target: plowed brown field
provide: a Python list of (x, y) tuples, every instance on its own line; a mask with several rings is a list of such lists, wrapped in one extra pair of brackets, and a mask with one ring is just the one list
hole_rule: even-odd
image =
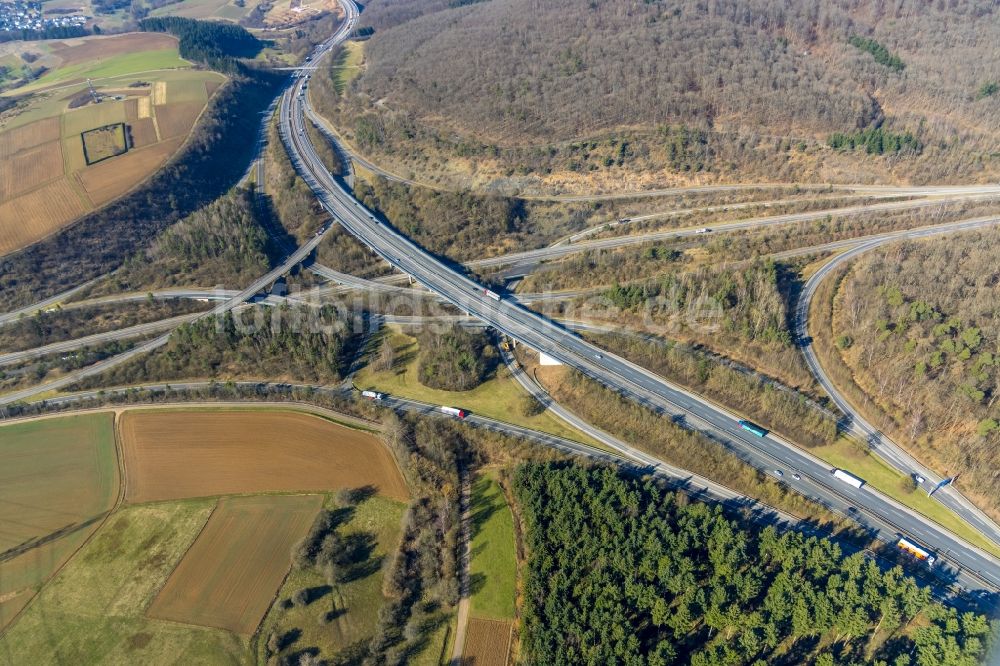
[(0, 221), (4, 222), (0, 227), (0, 255), (30, 244), (41, 239), (86, 212), (80, 198), (73, 189), (66, 178), (62, 178), (6, 203), (0, 204)]
[(143, 118), (130, 121), (128, 125), (133, 148), (142, 148), (156, 143), (157, 139), (154, 122), (151, 118)]
[(220, 628), (242, 634), (252, 634), (261, 621), (291, 564), (291, 549), (306, 534), (323, 502), (322, 495), (223, 498), (220, 502), (205, 527), (173, 572), (147, 612), (150, 617)]
[(463, 666), (506, 666), (510, 647), (512, 623), (507, 620), (498, 620), (478, 618), (470, 618), (468, 622), (467, 635), (462, 658)]
[(205, 105), (201, 102), (185, 102), (175, 104), (171, 103), (161, 106), (156, 106), (155, 111), (158, 126), (162, 137), (166, 139), (188, 134)]
[(178, 44), (177, 38), (163, 33), (145, 32), (137, 32), (105, 37), (92, 37), (85, 39), (65, 41), (55, 46), (52, 53), (62, 59), (62, 66), (68, 66), (89, 61), (98, 58), (103, 58), (140, 51), (173, 48)]
[(317, 417), (297, 412), (260, 410), (234, 411), (151, 410), (126, 412), (120, 421), (127, 475), (126, 500), (139, 502), (230, 494), (276, 491), (320, 491), (374, 485), (382, 495), (404, 501), (408, 496), (404, 481), (388, 449), (373, 435), (338, 425)]
[(60, 139), (60, 119), (56, 117), (38, 121), (0, 133), (0, 160), (5, 160), (23, 150), (45, 143)]
[(183, 139), (177, 138), (125, 154), (91, 166), (79, 173), (80, 179), (94, 205), (98, 206), (123, 194), (140, 183), (176, 151)]
[(0, 203), (48, 181), (62, 176), (63, 170), (62, 152), (59, 141), (54, 141), (19, 152), (16, 156), (0, 160)]

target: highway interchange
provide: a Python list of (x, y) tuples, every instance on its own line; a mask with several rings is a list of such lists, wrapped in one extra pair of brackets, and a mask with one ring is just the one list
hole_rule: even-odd
[[(815, 501), (857, 521), (889, 544), (903, 533), (936, 550), (943, 565), (937, 571), (949, 570), (959, 583), (970, 589), (986, 588), (1000, 589), (1000, 562), (939, 526), (867, 487), (857, 490), (843, 486), (830, 475), (830, 467), (798, 447), (773, 435), (757, 439), (739, 427), (740, 417), (576, 336), (569, 328), (538, 315), (509, 297), (498, 301), (486, 296), (482, 287), (440, 261), (403, 236), (352, 197), (352, 193), (327, 172), (305, 133), (306, 113), (301, 78), (296, 78), (278, 105), (280, 133), (295, 167), (334, 219), (393, 266), (459, 310), (534, 349), (551, 356), (640, 403), (714, 439), (757, 468), (773, 474), (775, 470), (796, 471), (802, 479), (784, 475), (782, 482)], [(186, 321), (223, 314), (244, 305), (313, 253), (331, 227), (328, 223), (320, 232), (290, 254), (270, 272), (239, 292), (176, 290), (174, 297), (210, 298), (219, 302), (206, 312), (119, 331), (92, 337), (97, 342), (168, 330)], [(953, 224), (946, 231), (914, 230), (885, 234), (864, 242), (856, 238), (842, 243), (857, 246), (836, 259), (808, 282), (798, 309), (797, 332), (805, 341), (809, 302), (820, 280), (837, 264), (890, 240), (992, 225), (999, 218), (982, 218)], [(877, 196), (932, 196), (923, 202), (894, 202), (858, 207), (867, 210), (887, 210), (996, 196), (1000, 188), (978, 187), (922, 188), (890, 188), (868, 187), (863, 190)], [(42, 385), (0, 396), (0, 406), (67, 386), (166, 344), (169, 332), (142, 343), (127, 352)], [(586, 249), (608, 249), (633, 243), (698, 234), (696, 229), (678, 230), (555, 246), (506, 258), (506, 263), (550, 259)], [(876, 431), (860, 417), (829, 382), (807, 344), (806, 357), (816, 377), (863, 437), (879, 436)], [(945, 492), (942, 501), (994, 541), (1000, 540), (998, 527), (956, 493)], [(747, 220), (718, 226), (719, 231), (794, 222), (845, 213), (843, 208)], [(619, 441), (618, 452), (633, 463), (673, 479), (693, 475), (669, 466)], [(899, 468), (925, 473), (927, 479), (939, 479), (883, 436), (877, 451)], [(357, 8), (346, 0), (347, 19), (333, 36), (313, 53), (313, 63), (350, 34), (357, 18)], [(317, 273), (352, 288), (370, 288), (372, 284), (388, 285), (313, 266)], [(41, 349), (0, 356), (0, 365), (72, 348), (69, 341)], [(24, 314), (51, 307), (69, 294), (63, 294), (0, 317), (0, 325)], [(551, 410), (586, 433), (589, 425), (547, 400)], [(715, 192), (748, 186), (713, 186), (684, 191)], [(525, 389), (537, 394), (538, 387), (516, 374)], [(413, 410), (418, 408), (395, 396), (393, 405)], [(472, 266), (502, 265), (502, 260), (470, 262)], [(707, 490), (713, 483), (699, 478), (696, 482)], [(598, 438), (606, 444), (615, 440), (605, 433)], [(561, 197), (565, 202), (588, 199), (584, 197)], [(538, 438), (530, 431), (516, 435)], [(498, 427), (483, 420), (482, 427)]]
[(305, 132), (305, 114), (300, 81), (285, 94), (279, 107), (279, 127), (294, 166), (330, 215), (385, 260), (461, 310), (489, 324), (498, 331), (581, 372), (631, 398), (716, 439), (759, 469), (772, 471), (776, 469), (795, 470), (801, 477), (799, 481), (785, 476), (785, 482), (799, 492), (856, 519), (891, 544), (902, 532), (935, 549), (942, 560), (957, 568), (957, 576), (971, 586), (973, 577), (991, 587), (1000, 588), (1000, 564), (993, 557), (955, 537), (949, 531), (915, 514), (885, 496), (866, 487), (849, 491), (831, 476), (829, 466), (790, 443), (771, 435), (758, 439), (739, 427), (739, 417), (686, 391), (624, 359), (587, 342), (570, 331), (508, 299), (499, 301), (487, 296), (483, 287), (423, 250), (363, 206), (342, 184), (328, 173)]

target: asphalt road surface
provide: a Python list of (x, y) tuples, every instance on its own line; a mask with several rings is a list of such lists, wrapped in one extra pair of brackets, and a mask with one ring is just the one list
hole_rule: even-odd
[[(774, 436), (755, 437), (741, 428), (735, 415), (692, 394), (615, 355), (597, 348), (560, 326), (515, 303), (490, 297), (481, 286), (455, 271), (376, 218), (324, 169), (304, 130), (304, 109), (298, 85), (284, 95), (280, 107), (280, 130), (295, 167), (329, 213), (358, 238), (394, 266), (470, 315), (482, 319), (499, 331), (586, 374), (626, 396), (716, 439), (753, 466), (772, 474), (782, 470), (784, 482), (797, 491), (845, 515), (852, 516), (888, 543), (897, 539), (897, 534), (907, 535), (939, 553), (935, 570), (946, 575), (949, 569), (966, 585), (978, 584), (1000, 589), (1000, 562), (932, 522), (870, 488), (853, 489), (832, 477), (830, 467), (797, 447)], [(799, 474), (799, 480), (791, 478), (792, 471)]]
[[(943, 477), (925, 466), (863, 417), (827, 374), (817, 356), (808, 331), (810, 307), (819, 285), (837, 268), (867, 252), (899, 239), (898, 235), (886, 235), (871, 239), (835, 257), (809, 278), (801, 292), (795, 308), (794, 334), (811, 372), (841, 412), (848, 417), (850, 431), (861, 440), (867, 443), (874, 454), (907, 476), (921, 475), (925, 480), (920, 489), (927, 493), (942, 481)], [(932, 496), (994, 542), (1000, 542), (1000, 527), (951, 485), (938, 489)], [(986, 228), (1000, 224), (1000, 216), (979, 218), (933, 228), (910, 231), (905, 238), (925, 238), (963, 231)]]

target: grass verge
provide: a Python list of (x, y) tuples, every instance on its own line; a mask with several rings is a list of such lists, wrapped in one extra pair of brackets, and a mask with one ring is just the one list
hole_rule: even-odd
[(341, 53), (333, 67), (334, 86), (338, 94), (342, 95), (352, 81), (360, 75), (364, 49), (364, 42), (348, 41), (343, 46)]
[(949, 509), (919, 489), (912, 489), (909, 477), (889, 466), (850, 440), (840, 438), (833, 443), (820, 447), (810, 448), (809, 452), (835, 467), (845, 469), (865, 480), (866, 484), (941, 525), (956, 535), (1000, 558), (1000, 548), (984, 537)]
[(519, 409), (525, 393), (509, 374), (505, 366), (500, 366), (493, 377), (469, 391), (449, 391), (427, 388), (418, 379), (417, 361), (418, 343), (416, 339), (399, 331), (390, 329), (390, 333), (396, 361), (390, 370), (377, 372), (369, 365), (361, 369), (355, 377), (355, 385), (362, 389), (371, 389), (432, 404), (460, 407), (473, 413), (566, 438), (605, 450), (604, 446), (595, 440), (577, 431), (547, 411), (533, 416), (524, 416)]

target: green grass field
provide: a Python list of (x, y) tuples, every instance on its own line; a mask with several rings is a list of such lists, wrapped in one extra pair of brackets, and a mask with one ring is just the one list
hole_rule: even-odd
[(238, 7), (229, 0), (184, 0), (180, 2), (169, 4), (155, 9), (151, 12), (150, 16), (178, 16), (197, 19), (211, 19), (216, 18), (227, 19), (236, 21), (246, 16), (259, 4), (259, 0), (247, 0), (244, 7)]
[(176, 48), (168, 48), (117, 55), (106, 59), (96, 59), (74, 65), (57, 68), (45, 74), (29, 85), (17, 89), (17, 95), (31, 92), (80, 79), (101, 79), (129, 75), (161, 69), (189, 68), (192, 64), (180, 57)]
[(970, 543), (1000, 557), (1000, 548), (987, 539), (935, 499), (927, 496), (926, 490), (909, 491), (908, 486), (908, 478), (898, 471), (888, 466), (877, 458), (859, 449), (854, 443), (840, 437), (831, 445), (809, 449), (809, 452), (837, 468), (841, 468), (865, 480), (866, 484), (938, 523)]
[[(264, 664), (267, 640), (271, 633), (282, 635), (294, 629), (300, 630), (301, 636), (287, 649), (291, 652), (311, 647), (319, 648), (321, 657), (329, 659), (345, 648), (370, 640), (377, 623), (379, 610), (385, 601), (382, 592), (383, 570), (377, 569), (358, 579), (336, 584), (332, 589), (325, 590), (327, 583), (322, 575), (312, 570), (293, 568), (277, 596), (279, 603), (273, 605), (263, 622), (259, 632), (262, 638), (257, 645), (259, 662)], [(374, 495), (357, 506), (349, 522), (337, 529), (342, 536), (352, 533), (365, 532), (375, 535), (376, 545), (372, 558), (384, 567), (397, 549), (401, 535), (401, 522), (406, 507), (402, 503)], [(324, 594), (305, 606), (282, 607), (281, 601), (290, 598), (299, 590), (307, 588), (324, 589)], [(321, 624), (320, 619), (329, 612), (334, 616), (328, 624)], [(331, 497), (326, 500), (327, 509), (336, 507), (336, 503)]]
[(492, 477), (484, 474), (473, 482), (471, 507), (472, 527), (472, 556), (470, 564), (471, 600), (471, 615), (496, 619), (515, 619), (516, 577), (516, 559), (513, 517), (500, 487)]
[(232, 664), (248, 662), (249, 645), (229, 632), (147, 619), (143, 613), (207, 520), (215, 503), (213, 499), (129, 506), (121, 509), (42, 591), (36, 600), (0, 641), (0, 653), (11, 664), (137, 664)]
[(116, 55), (108, 58), (96, 59), (74, 65), (59, 68), (47, 73), (30, 85), (20, 89), (19, 92), (31, 91), (35, 89), (47, 87), (75, 79), (88, 78), (96, 80), (130, 75), (162, 69), (186, 69), (191, 67), (191, 63), (181, 58), (176, 48), (167, 48)]
[(391, 394), (439, 405), (448, 405), (466, 409), (474, 413), (545, 432), (603, 449), (601, 444), (572, 428), (549, 412), (527, 417), (522, 414), (519, 407), (524, 391), (508, 374), (506, 367), (499, 367), (495, 376), (470, 391), (455, 392), (428, 388), (419, 382), (417, 370), (417, 357), (418, 345), (416, 339), (400, 332), (393, 331), (392, 343), (396, 350), (397, 365), (393, 369), (383, 372), (374, 372), (369, 365), (361, 369), (355, 377), (355, 385), (361, 389), (374, 389)]
[(32, 598), (38, 587), (64, 563), (96, 529), (117, 500), (119, 486), (112, 413), (94, 414), (37, 420), (0, 427), (0, 526), (0, 551), (5, 555), (0, 561), (0, 628)]
[(364, 52), (364, 42), (347, 41), (334, 64), (334, 79), (336, 92), (342, 95), (350, 83), (360, 75)]

